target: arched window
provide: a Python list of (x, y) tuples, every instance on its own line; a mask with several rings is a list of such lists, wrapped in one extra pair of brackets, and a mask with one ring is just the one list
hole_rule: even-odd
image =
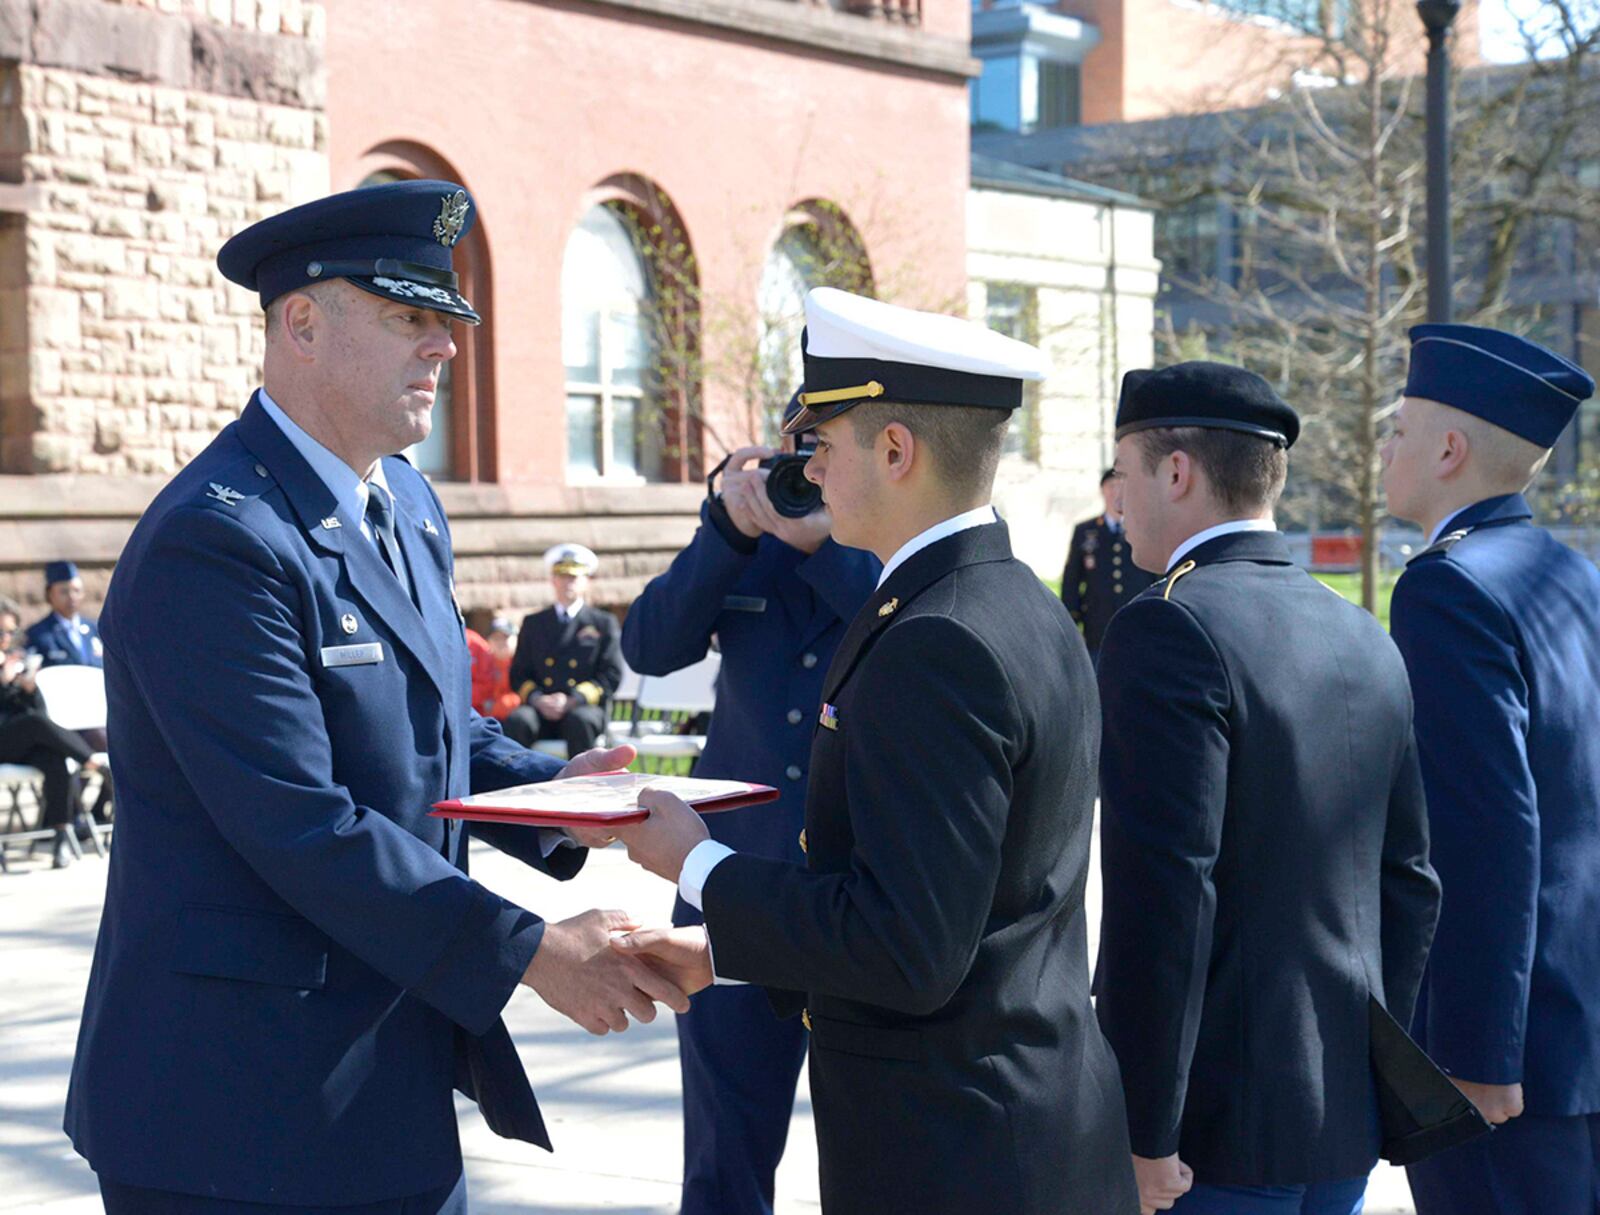
[(765, 441), (776, 441), (778, 420), (785, 405), (803, 380), (801, 335), (804, 325), (804, 296), (813, 287), (832, 286), (859, 293), (872, 294), (870, 265), (859, 237), (837, 205), (815, 200), (791, 212), (764, 265), (758, 291), (758, 367)]
[(562, 343), (566, 383), (569, 479), (662, 480), (664, 421), (657, 382), (658, 352), (654, 292), (637, 222), (625, 206), (609, 201), (589, 208), (567, 242), (562, 269)]
[[(419, 469), (437, 481), (485, 481), (494, 479), (493, 449), (490, 285), (487, 240), (480, 212), (472, 229), (453, 250), (453, 262), (463, 294), (485, 318), (482, 326), (453, 322), (452, 333), (458, 354), (441, 368), (429, 438), (404, 453)], [(358, 183), (363, 188), (416, 177), (458, 181), (462, 178), (449, 164), (425, 149), (408, 144), (392, 144), (375, 149), (361, 163), (369, 169)]]

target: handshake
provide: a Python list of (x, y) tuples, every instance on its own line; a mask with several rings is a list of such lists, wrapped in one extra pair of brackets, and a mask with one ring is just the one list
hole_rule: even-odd
[[(689, 1009), (689, 996), (713, 983), (707, 935), (701, 927), (643, 929), (627, 911), (596, 909), (546, 926), (543, 938), (521, 981), (535, 991), (547, 1004), (594, 1035), (625, 1031), (630, 1016), (644, 1024), (654, 1021), (657, 1002), (681, 1013)], [(638, 803), (652, 812), (644, 822), (600, 828), (567, 827), (567, 834), (584, 847), (603, 847), (620, 839), (628, 846), (630, 858), (658, 875), (674, 882), (689, 851), (709, 835), (699, 815), (679, 798), (661, 791), (645, 790)], [(633, 762), (632, 747), (593, 751), (575, 757), (558, 778), (615, 770)]]

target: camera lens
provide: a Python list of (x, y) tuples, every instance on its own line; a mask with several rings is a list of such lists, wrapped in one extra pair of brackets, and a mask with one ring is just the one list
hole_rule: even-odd
[(770, 470), (766, 485), (769, 499), (778, 514), (790, 518), (801, 518), (821, 507), (821, 490), (806, 478), (804, 470), (809, 457), (802, 455), (778, 455), (762, 461), (760, 467)]

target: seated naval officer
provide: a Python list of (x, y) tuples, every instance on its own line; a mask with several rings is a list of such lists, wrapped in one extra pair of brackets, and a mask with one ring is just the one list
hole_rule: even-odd
[[(469, 195), (451, 182), (409, 181), (332, 196), (259, 222), (228, 241), (217, 259), (225, 277), (258, 293), (266, 314), (264, 383), (235, 421), (170, 482), (143, 515), (117, 564), (103, 615), (111, 747), (119, 778), (117, 837), (66, 1107), (66, 1131), (97, 1173), (108, 1212), (326, 1212), (360, 1204), (362, 1215), (430, 1215), (467, 1209), (452, 1087), (475, 1097), (493, 1131), (548, 1147), (550, 1139), (500, 1012), (520, 983), (595, 1033), (653, 1016), (652, 996), (682, 1008), (687, 1001), (644, 967), (616, 970), (605, 942), (629, 917), (597, 911), (550, 924), (469, 879), (463, 827), (428, 815), (441, 799), (630, 762), (631, 748), (580, 757), (565, 768), (512, 742), (470, 708), (468, 651), (452, 595), (450, 527), (428, 482), (397, 454), (427, 436), (440, 367), (454, 354), (451, 323), (479, 319), (456, 289), (450, 250), (472, 219)], [(558, 879), (573, 876), (587, 853), (529, 829), (471, 830)]]
[(1193, 1215), (1354, 1215), (1383, 1144), (1371, 1024), (1384, 1008), (1403, 1025), (1410, 1016), (1440, 901), (1438, 884), (1428, 864), (1426, 822), (1404, 665), (1377, 621), (1297, 568), (1271, 519), (1300, 419), (1263, 379), (1239, 367), (1193, 361), (1146, 374), (1126, 392), (1117, 416), (1116, 464), (1133, 560), (1164, 577), (1118, 613), (1108, 627), (1097, 668), (1104, 714), (1101, 845), (1104, 900), (1096, 1011), (1120, 1063), (1143, 1205)]
[(528, 747), (542, 739), (561, 739), (570, 756), (592, 748), (606, 730), (610, 698), (621, 684), (623, 669), (618, 621), (614, 615), (585, 601), (589, 583), (599, 564), (596, 555), (584, 545), (565, 543), (550, 547), (543, 556), (555, 597), (553, 606), (527, 616), (520, 628), (510, 670), (510, 684), (526, 702), (505, 717), (505, 734)]
[(1382, 457), (1389, 512), (1423, 527), (1431, 545), (1409, 563), (1394, 590), (1391, 630), (1410, 671), (1435, 862), (1444, 888), (1443, 906), (1412, 1031), (1496, 1128), (1495, 1133), (1415, 1165), (1408, 1170), (1419, 1215), (1591, 1215), (1600, 1209), (1600, 651), (1600, 575), (1593, 562), (1533, 524), (1525, 491), (1595, 384), (1584, 370), (1533, 342), (1494, 329), (1430, 323), (1414, 328), (1409, 378)]
[(28, 627), (26, 636), (30, 649), (41, 656), (42, 666), (71, 665), (102, 666), (102, 642), (94, 622), (80, 611), (84, 596), (84, 587), (78, 568), (71, 560), (49, 562), (45, 569), (46, 597), (52, 612)]
[[(849, 623), (875, 588), (882, 565), (873, 554), (841, 545), (831, 537), (832, 520), (815, 486), (801, 479), (791, 495), (779, 487), (786, 514), (773, 504), (765, 461), (776, 453), (766, 447), (745, 447), (728, 456), (717, 493), (709, 493), (701, 508), (702, 523), (691, 542), (633, 603), (623, 624), (622, 649), (631, 667), (645, 675), (664, 675), (703, 659), (715, 634), (721, 655), (715, 706), (697, 776), (754, 780), (779, 788), (779, 802), (710, 816), (705, 820), (713, 838), (741, 852), (799, 863), (811, 740), (826, 671)], [(725, 985), (702, 993), (677, 1020), (683, 1083), (684, 1183), (679, 1215), (770, 1214), (774, 1198), (774, 1176), (785, 1146), (807, 1034), (798, 1017), (776, 1018), (760, 987)], [(673, 910), (674, 925), (699, 925), (702, 912), (679, 897)], [(783, 423), (802, 409), (796, 395)]]
[(1125, 538), (1119, 502), (1119, 490), (1113, 469), (1105, 469), (1100, 481), (1103, 513), (1074, 527), (1060, 588), (1062, 601), (1081, 630), (1091, 658), (1097, 657), (1107, 624), (1115, 612), (1155, 580), (1155, 575), (1136, 567)]
[(618, 948), (650, 956), (691, 987), (720, 975), (769, 987), (776, 1008), (807, 1020), (823, 1209), (831, 1215), (967, 1215), (979, 1209), (1017, 1215), (1132, 1215), (1138, 1209), (1116, 1065), (1090, 1010), (1084, 894), (1095, 786), (1098, 716), (1091, 664), (1060, 601), (1012, 554), (1007, 530), (989, 503), (1004, 433), (1025, 381), (1046, 373), (1039, 351), (976, 325), (819, 287), (806, 296), (804, 409), (786, 428), (818, 432), (807, 475), (821, 487), (838, 542), (871, 551), (885, 562), (880, 584), (850, 625), (829, 667), (813, 738), (806, 809), (807, 863), (756, 856), (708, 839), (705, 822), (671, 795), (645, 793), (650, 818), (618, 830), (634, 859), (678, 884), (683, 899), (704, 911), (705, 926), (620, 937)]

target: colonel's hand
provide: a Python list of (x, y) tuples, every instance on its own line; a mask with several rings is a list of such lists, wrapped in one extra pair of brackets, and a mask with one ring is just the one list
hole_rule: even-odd
[(656, 789), (645, 789), (639, 794), (638, 805), (650, 811), (650, 817), (641, 822), (616, 826), (611, 829), (626, 845), (630, 858), (651, 872), (672, 882), (677, 882), (688, 853), (710, 835), (700, 815), (675, 795)]
[[(596, 748), (582, 753), (569, 762), (554, 779), (619, 771), (626, 768), (634, 762), (637, 752), (630, 744), (611, 748)], [(612, 828), (567, 826), (565, 830), (567, 835), (583, 847), (592, 848), (604, 847), (614, 842), (617, 837)]]
[(1521, 1115), (1524, 1108), (1522, 1084), (1483, 1084), (1452, 1078), (1453, 1083), (1473, 1104), (1490, 1124), (1499, 1125)]
[(564, 921), (547, 923), (541, 942), (521, 981), (535, 990), (546, 1003), (594, 1035), (626, 1030), (629, 1013), (640, 1022), (654, 1021), (656, 1000), (682, 1013), (690, 1007), (686, 993), (675, 984), (637, 958), (617, 952), (610, 947), (611, 934), (637, 927), (627, 912), (593, 910)]

